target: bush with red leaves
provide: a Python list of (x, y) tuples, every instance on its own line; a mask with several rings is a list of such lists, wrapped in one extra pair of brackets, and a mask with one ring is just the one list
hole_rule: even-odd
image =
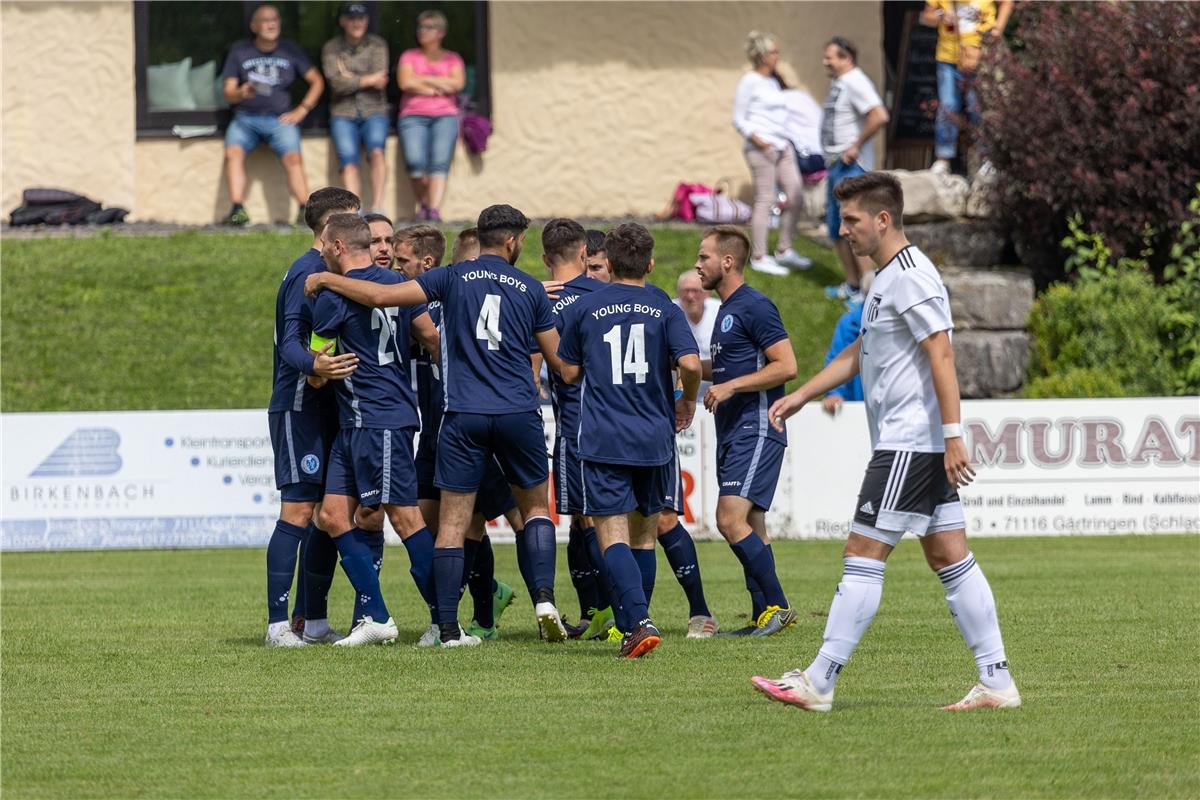
[(1087, 229), (1103, 235), (1116, 254), (1138, 255), (1149, 245), (1152, 269), (1161, 273), (1200, 177), (1200, 2), (1107, 2), (1103, 3), (1030, 3), (1017, 11), (1009, 36), (1019, 47), (991, 53), (979, 79), (985, 117), (981, 133), (991, 161), (1000, 174), (1000, 209), (1013, 228), (1023, 259), (1040, 270), (1058, 270), (1044, 278), (1062, 277), (1063, 253), (1059, 246), (1071, 216), (1079, 213)]

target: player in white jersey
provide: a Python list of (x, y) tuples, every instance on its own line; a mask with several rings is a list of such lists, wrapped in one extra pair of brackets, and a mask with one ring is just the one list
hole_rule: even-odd
[(768, 414), (777, 430), (805, 404), (861, 372), (873, 450), (844, 554), (844, 570), (829, 612), (823, 643), (815, 660), (806, 669), (789, 671), (777, 680), (754, 676), (753, 685), (772, 699), (818, 712), (831, 709), (835, 683), (879, 607), (886, 559), (906, 530), (918, 536), (928, 563), (943, 583), (948, 607), (976, 661), (980, 679), (960, 702), (944, 707), (949, 710), (1018, 707), (1022, 701), (1009, 672), (991, 588), (969, 550), (957, 487), (968, 485), (974, 476), (962, 437), (960, 399), (951, 340), (952, 323), (947, 292), (935, 267), (904, 235), (902, 224), (903, 198), (899, 183), (890, 175), (874, 172), (842, 182), (835, 191), (842, 204), (841, 230), (856, 255), (870, 257), (879, 270), (865, 302), (861, 336), (812, 379), (771, 406)]

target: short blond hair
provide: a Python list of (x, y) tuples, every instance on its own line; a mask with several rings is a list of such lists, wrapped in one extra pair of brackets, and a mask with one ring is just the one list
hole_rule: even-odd
[(773, 34), (757, 31), (751, 31), (747, 37), (745, 52), (748, 58), (755, 67), (761, 64), (764, 57), (772, 45), (778, 46), (778, 39)]

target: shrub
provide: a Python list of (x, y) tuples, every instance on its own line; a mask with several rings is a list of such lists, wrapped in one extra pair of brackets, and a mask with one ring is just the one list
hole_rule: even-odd
[(1130, 3), (1028, 3), (1018, 12), (1010, 38), (1018, 47), (994, 50), (979, 80), (985, 118), (980, 135), (999, 174), (999, 200), (1002, 213), (1012, 225), (1025, 260), (1040, 271), (1039, 282), (1044, 283), (1061, 267), (1058, 247), (1072, 215), (1081, 214), (1090, 228), (1102, 235), (1117, 256), (1135, 254), (1146, 246), (1154, 255), (1149, 266), (1160, 276), (1195, 185), (1200, 176), (1200, 2), (1134, 2)]

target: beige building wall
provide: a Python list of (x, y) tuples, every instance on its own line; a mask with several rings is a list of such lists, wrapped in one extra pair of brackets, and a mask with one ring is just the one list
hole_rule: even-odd
[[(662, 208), (679, 180), (711, 182), (728, 177), (748, 197), (749, 176), (730, 117), (734, 87), (747, 66), (743, 52), (745, 34), (753, 28), (778, 35), (784, 59), (820, 103), (829, 83), (820, 65), (822, 45), (833, 34), (847, 35), (859, 45), (861, 65), (878, 85), (882, 80), (881, 12), (877, 2), (724, 3), (688, 2), (494, 2), (490, 7), (493, 122), (495, 130), (485, 154), (474, 158), (460, 145), (453, 161), (444, 217), (467, 220), (489, 203), (509, 202), (532, 216), (570, 215), (581, 216), (649, 215)], [(133, 218), (192, 223), (212, 222), (229, 208), (222, 173), (222, 142), (217, 139), (136, 139), (134, 128), (133, 29), (131, 3), (42, 4), (5, 2), (4, 6), (4, 210), (26, 185), (58, 184), (134, 210)], [(261, 147), (251, 158), (248, 209), (254, 221), (289, 220), (294, 212), (275, 156)], [(336, 164), (328, 139), (307, 137), (302, 146), (311, 189), (337, 181)], [(389, 138), (389, 213), (412, 208), (394, 137)], [(44, 100), (34, 81), (41, 75), (33, 50), (56, 53), (53, 80), (63, 91)], [(52, 138), (73, 154), (58, 163), (54, 152), (42, 144)], [(76, 117), (60, 128), (64, 107)]]

